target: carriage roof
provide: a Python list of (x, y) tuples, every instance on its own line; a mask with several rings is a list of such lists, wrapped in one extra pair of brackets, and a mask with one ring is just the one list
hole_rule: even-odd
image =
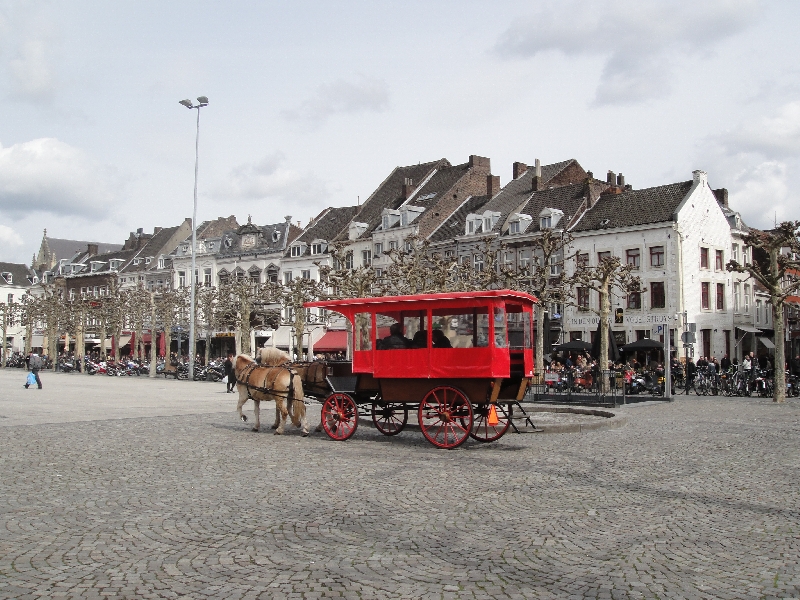
[(467, 292), (454, 292), (361, 298), (343, 299), (308, 302), (303, 305), (307, 308), (316, 307), (325, 308), (345, 313), (354, 313), (356, 309), (376, 310), (389, 305), (402, 305), (410, 310), (434, 307), (438, 304), (445, 304), (449, 306), (473, 306), (479, 303), (509, 300), (527, 305), (531, 305), (538, 301), (535, 297), (524, 292), (504, 289)]

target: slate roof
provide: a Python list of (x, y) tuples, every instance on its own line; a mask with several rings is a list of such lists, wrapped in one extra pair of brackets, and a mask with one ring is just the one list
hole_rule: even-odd
[[(221, 237), (223, 233), (239, 228), (240, 226), (233, 214), (226, 218), (220, 217), (211, 221), (206, 221), (200, 224), (197, 229), (196, 236), (198, 239), (217, 238)], [(190, 235), (187, 239), (192, 239)]]
[[(220, 257), (266, 253), (278, 253), (284, 251), (287, 247), (287, 239), (290, 229), (289, 221), (261, 226), (254, 225), (249, 221), (235, 230), (222, 233), (223, 242), (217, 254)], [(257, 234), (256, 245), (245, 249), (241, 248), (241, 239), (248, 234)], [(230, 239), (230, 244), (226, 241)]]
[[(401, 196), (405, 179), (411, 179), (414, 185), (420, 185), (434, 168), (450, 167), (450, 163), (445, 159), (411, 166), (397, 167), (394, 170), (365, 202), (354, 219), (367, 224), (366, 232), (370, 234), (381, 223), (382, 213), (385, 208), (396, 209), (405, 201)], [(348, 235), (347, 228), (339, 232), (336, 240), (346, 240)]]
[(469, 214), (474, 213), (483, 212), (485, 205), (491, 200), (491, 196), (483, 195), (485, 196), (472, 196), (467, 198), (456, 211), (446, 219), (439, 228), (438, 227), (428, 239), (433, 243), (451, 241), (454, 237), (464, 235), (466, 224), (466, 219)]
[(28, 266), (24, 264), (0, 262), (0, 272), (7, 272), (12, 274), (12, 282), (9, 284), (0, 276), (0, 285), (10, 285), (17, 287), (28, 287), (32, 284), (28, 278), (34, 275), (33, 271)]
[(693, 185), (693, 180), (676, 183), (646, 189), (625, 191), (620, 194), (612, 194), (602, 195), (593, 207), (587, 211), (572, 230), (575, 232), (624, 227), (672, 221), (674, 213)]
[[(499, 231), (511, 213), (516, 211), (529, 199), (533, 192), (532, 188), (533, 178), (535, 174), (535, 167), (530, 167), (524, 174), (506, 184), (501, 190), (483, 209), (502, 213), (495, 227), (495, 231)], [(541, 166), (543, 184), (547, 185), (552, 179), (573, 163), (578, 163), (574, 158), (563, 161)]]
[(552, 208), (560, 210), (564, 213), (563, 221), (558, 226), (565, 226), (570, 223), (587, 200), (590, 191), (589, 186), (585, 184), (572, 184), (534, 192), (522, 209), (520, 213), (532, 216), (533, 220), (525, 233), (539, 231), (539, 215), (544, 208)]
[(123, 246), (122, 244), (117, 244), (94, 242), (47, 237), (45, 239), (50, 252), (55, 255), (57, 261), (65, 258), (70, 259), (78, 255), (87, 253), (88, 244), (97, 244), (99, 254), (103, 254), (116, 251), (121, 250)]
[(330, 242), (337, 238), (341, 232), (346, 232), (349, 224), (355, 217), (360, 207), (356, 206), (349, 206), (347, 207), (330, 207), (321, 212), (305, 229), (294, 241), (300, 241), (309, 244), (314, 240), (320, 239)]
[(170, 253), (175, 248), (164, 248), (164, 246), (181, 226), (175, 226), (162, 229), (153, 235), (141, 249), (139, 256), (143, 258), (151, 257), (155, 260), (150, 265), (146, 265), (144, 260), (137, 265), (131, 264), (124, 269), (126, 272), (141, 271), (154, 268), (157, 263), (158, 255)]

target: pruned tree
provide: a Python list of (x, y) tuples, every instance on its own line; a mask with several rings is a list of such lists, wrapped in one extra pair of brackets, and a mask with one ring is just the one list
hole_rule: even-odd
[(13, 302), (0, 303), (0, 326), (2, 326), (2, 351), (1, 366), (5, 369), (7, 361), (7, 336), (8, 328), (14, 325), (15, 321), (18, 319), (20, 311), (20, 304), (12, 301)]
[(271, 282), (259, 283), (246, 278), (238, 278), (221, 285), (219, 289), (220, 322), (232, 328), (236, 331), (239, 342), (237, 352), (251, 354), (250, 333), (254, 325), (260, 322), (259, 317), (267, 312), (269, 306), (279, 304), (282, 292), (279, 285)]
[[(611, 312), (611, 294), (615, 291), (625, 295), (632, 293), (640, 293), (644, 291), (641, 285), (641, 279), (633, 273), (633, 265), (623, 265), (619, 257), (613, 256), (608, 256), (600, 259), (597, 266), (577, 263), (574, 275), (570, 279), (569, 283), (571, 287), (597, 291), (599, 298), (599, 305), (596, 309), (589, 303), (584, 307), (596, 313), (599, 318), (599, 346), (600, 350), (599, 363), (600, 372), (608, 371), (609, 334), (609, 319)], [(603, 381), (607, 383), (604, 376)]]
[(544, 314), (552, 304), (564, 304), (570, 293), (572, 282), (566, 275), (566, 266), (571, 259), (570, 250), (573, 239), (568, 232), (550, 229), (543, 229), (540, 235), (527, 242), (523, 248), (513, 250), (525, 253), (518, 258), (515, 265), (501, 264), (501, 279), (505, 287), (529, 293), (535, 296), (538, 301), (535, 306), (536, 335), (535, 340), (535, 371), (538, 375), (544, 372), (544, 345), (545, 337), (551, 333), (544, 328)]
[[(125, 292), (125, 308), (126, 316), (129, 320), (135, 337), (135, 347), (131, 346), (131, 356), (143, 361), (144, 355), (144, 349), (143, 332), (150, 319), (150, 293), (144, 289), (143, 284), (138, 284), (136, 287)], [(154, 339), (151, 333), (151, 343), (154, 343)]]
[(189, 293), (187, 288), (180, 288), (176, 290), (169, 289), (161, 291), (155, 299), (155, 309), (157, 322), (164, 333), (166, 360), (169, 361), (172, 339), (172, 333), (173, 329), (181, 320), (181, 316), (185, 313), (189, 300)]
[(220, 315), (219, 312), (219, 291), (216, 287), (210, 286), (204, 286), (197, 289), (196, 294), (196, 300), (198, 311), (198, 315), (204, 328), (205, 336), (205, 343), (204, 364), (208, 364), (210, 357), (211, 336), (218, 324)]
[(299, 349), (298, 355), (302, 354), (303, 338), (308, 319), (304, 303), (320, 299), (325, 293), (326, 285), (313, 279), (295, 278), (281, 286), (280, 298), (284, 313), (287, 317), (287, 323), (293, 327), (295, 332), (295, 347)]
[(747, 274), (765, 288), (769, 295), (772, 308), (775, 337), (775, 347), (774, 402), (784, 402), (786, 390), (785, 371), (785, 349), (783, 341), (785, 334), (784, 308), (788, 297), (796, 295), (800, 292), (800, 221), (785, 221), (769, 231), (752, 231), (743, 239), (744, 243), (753, 249), (750, 263), (740, 263), (734, 260), (728, 261), (727, 270)]

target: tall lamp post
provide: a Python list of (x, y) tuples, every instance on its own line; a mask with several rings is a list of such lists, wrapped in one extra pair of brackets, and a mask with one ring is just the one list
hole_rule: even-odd
[(178, 102), (182, 105), (188, 108), (197, 110), (196, 141), (196, 153), (194, 187), (194, 196), (192, 226), (191, 263), (190, 288), (190, 320), (189, 343), (189, 372), (188, 376), (190, 381), (194, 380), (195, 346), (194, 342), (195, 338), (195, 305), (196, 283), (196, 233), (198, 166), (199, 162), (199, 131), (200, 109), (208, 105), (208, 99), (205, 95), (197, 98), (198, 105), (194, 105), (190, 100), (186, 99)]

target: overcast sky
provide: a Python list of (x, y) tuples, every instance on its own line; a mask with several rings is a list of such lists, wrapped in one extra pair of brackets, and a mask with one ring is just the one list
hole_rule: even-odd
[(176, 225), (191, 214), (194, 170), (195, 113), (177, 104), (180, 99), (207, 95), (211, 104), (201, 112), (198, 220), (233, 214), (260, 224), (282, 221), (285, 214), (304, 224), (324, 207), (349, 205), (365, 199), (396, 166), (445, 158), (458, 165), (474, 153), (491, 158), (492, 170), (507, 184), (513, 161), (550, 163), (573, 157), (602, 179), (608, 169), (621, 173), (637, 189), (690, 179), (693, 169), (707, 170), (712, 187), (728, 187), (732, 205), (751, 225), (767, 227), (776, 219), (800, 219), (800, 3), (738, 0), (711, 2), (592, 1), (314, 2), (44, 1), (0, 1), (0, 259), (29, 263), (46, 227), (50, 236), (121, 243), (133, 229)]

